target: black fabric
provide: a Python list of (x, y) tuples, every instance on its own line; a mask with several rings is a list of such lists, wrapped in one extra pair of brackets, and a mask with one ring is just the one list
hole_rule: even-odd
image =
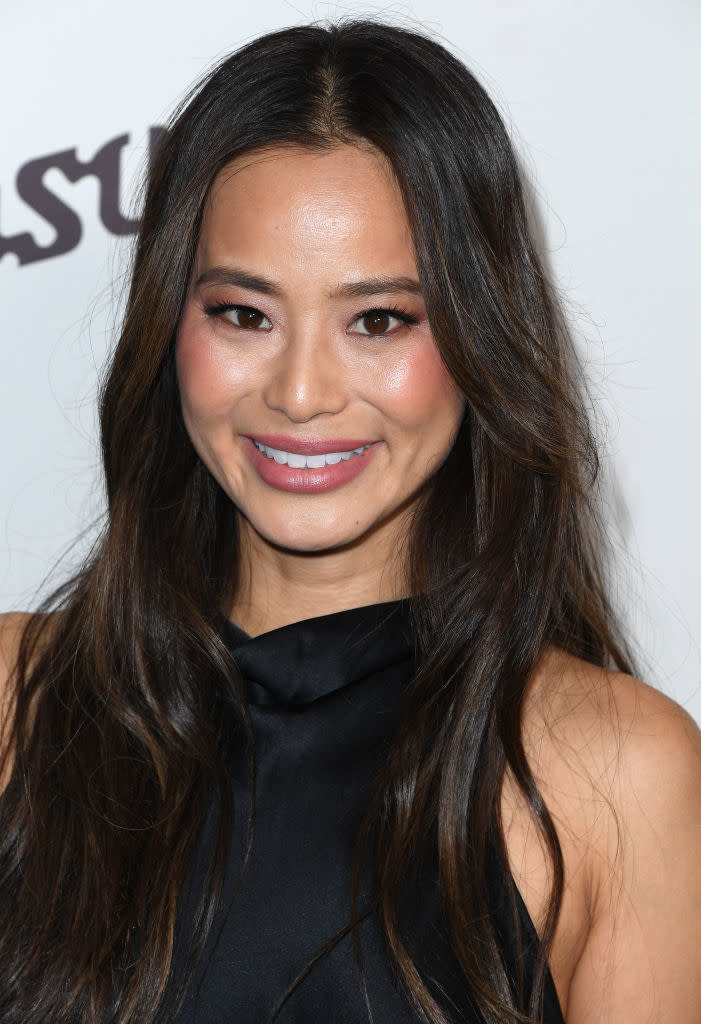
[[(263, 1024), (295, 978), (350, 920), (350, 875), (355, 839), (373, 782), (390, 747), (417, 663), (409, 602), (397, 601), (315, 617), (251, 638), (231, 622), (225, 625), (225, 636), (248, 687), (256, 753), (256, 808), (254, 841), (249, 862), (238, 886), (248, 809), (248, 769), (233, 710), (223, 706), (222, 732), (229, 735), (236, 814), (225, 896), (199, 968), (177, 1020), (179, 1024)], [(274, 1019), (282, 1024), (360, 1024), (371, 1019), (380, 1024), (415, 1024), (417, 1019), (393, 975), (376, 915), (372, 913), (358, 926), (367, 988), (366, 1000), (349, 933), (323, 954), (286, 999)], [(441, 926), (435, 873), (430, 866), (421, 875), (420, 891), (409, 898), (412, 948), (418, 951), (434, 992), (444, 994), (456, 1023), (475, 1024), (479, 1021)], [(214, 814), (210, 814), (180, 919), (180, 941), (187, 935), (212, 841)], [(496, 880), (489, 895), (504, 943), (509, 972), (517, 974), (507, 891)], [(515, 895), (525, 938), (524, 966), (529, 978), (539, 942), (522, 901)], [(548, 976), (545, 1024), (563, 1024), (554, 988)], [(362, 896), (368, 898), (373, 883), (368, 867)]]

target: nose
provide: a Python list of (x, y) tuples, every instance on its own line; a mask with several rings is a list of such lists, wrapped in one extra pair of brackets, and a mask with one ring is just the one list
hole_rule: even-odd
[(271, 363), (264, 391), (264, 400), (271, 410), (283, 413), (289, 420), (302, 423), (324, 414), (336, 414), (344, 408), (347, 400), (347, 377), (340, 356), (334, 349), (328, 326), (321, 325), (315, 326), (307, 323), (291, 330), (284, 345)]

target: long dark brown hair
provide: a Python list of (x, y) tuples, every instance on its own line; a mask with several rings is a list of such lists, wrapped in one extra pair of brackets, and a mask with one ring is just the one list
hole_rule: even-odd
[[(423, 491), (406, 544), (421, 661), (401, 730), (369, 809), (364, 835), (376, 837), (378, 910), (391, 958), (420, 1019), (439, 1024), (450, 1019), (408, 951), (399, 913), (402, 882), (427, 836), (436, 836), (446, 931), (486, 1022), (537, 1019), (563, 886), (563, 862), (557, 835), (524, 754), (520, 723), (526, 687), (545, 648), (552, 644), (598, 665), (628, 666), (605, 596), (595, 517), (596, 450), (583, 408), (570, 340), (531, 236), (517, 164), (500, 116), (476, 78), (442, 46), (420, 34), (366, 21), (287, 29), (258, 39), (227, 58), (197, 87), (173, 117), (150, 168), (123, 329), (101, 393), (100, 424), (108, 509), (105, 529), (80, 573), (29, 621), (18, 658), (12, 740), (13, 770), (2, 800), (0, 845), (0, 1016), (4, 1024), (155, 1021), (171, 976), (178, 899), (211, 793), (217, 793), (218, 838), (196, 923), (190, 962), (194, 963), (217, 909), (232, 813), (250, 815), (250, 808), (234, 807), (213, 708), (222, 688), (238, 703), (240, 732), (254, 780), (255, 755), (242, 680), (221, 638), (221, 618), (237, 589), (238, 545), (236, 510), (198, 458), (183, 426), (174, 363), (174, 346), (208, 192), (217, 173), (243, 152), (281, 144), (320, 148), (363, 141), (387, 156), (405, 199), (427, 312), (443, 360), (468, 402), (453, 450)], [(554, 880), (531, 997), (506, 971), (484, 897), (488, 834), (495, 835), (506, 887), (511, 887), (497, 799), (508, 767), (521, 789), (551, 853)]]

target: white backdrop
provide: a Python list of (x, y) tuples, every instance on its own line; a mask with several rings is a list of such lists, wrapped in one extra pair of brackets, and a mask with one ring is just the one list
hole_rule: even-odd
[[(24, 3), (2, 0), (1, 37), (0, 266), (0, 423), (3, 458), (0, 482), (0, 608), (30, 607), (55, 561), (102, 510), (94, 406), (98, 375), (114, 338), (129, 241), (106, 230), (102, 221), (114, 224), (117, 206), (107, 193), (118, 180), (122, 215), (129, 212), (135, 179), (146, 153), (149, 127), (162, 123), (175, 102), (213, 60), (265, 30), (345, 14), (371, 14), (438, 33), (476, 72), (506, 116), (537, 194), (552, 269), (563, 291), (598, 404), (608, 480), (608, 521), (619, 559), (615, 596), (639, 647), (644, 677), (680, 701), (701, 722), (701, 608), (698, 543), (701, 354), (698, 303), (701, 155), (698, 125), (700, 19), (698, 0), (586, 0), (577, 4), (555, 0), (421, 0), (393, 5), (266, 0), (244, 7), (228, 0), (98, 3), (93, 0)], [(37, 196), (41, 157), (48, 157), (42, 182), (61, 202), (58, 232), (18, 195)], [(103, 154), (102, 172), (108, 212), (100, 219), (98, 177), (80, 174), (105, 144), (127, 134), (128, 144)], [(62, 247), (64, 254), (27, 262), (38, 247)], [(89, 533), (65, 560), (54, 582), (73, 564)]]

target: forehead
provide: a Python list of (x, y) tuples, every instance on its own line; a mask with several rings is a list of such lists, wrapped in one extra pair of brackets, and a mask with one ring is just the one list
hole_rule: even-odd
[(413, 244), (401, 193), (389, 163), (383, 155), (369, 146), (341, 145), (329, 149), (313, 150), (295, 146), (273, 147), (241, 156), (222, 170), (213, 183), (205, 209), (200, 238), (200, 257), (213, 258), (243, 247), (253, 252), (274, 249), (286, 254), (319, 252), (331, 258), (342, 250), (364, 251), (367, 259), (372, 249), (377, 261), (393, 263), (402, 256), (413, 264)]

